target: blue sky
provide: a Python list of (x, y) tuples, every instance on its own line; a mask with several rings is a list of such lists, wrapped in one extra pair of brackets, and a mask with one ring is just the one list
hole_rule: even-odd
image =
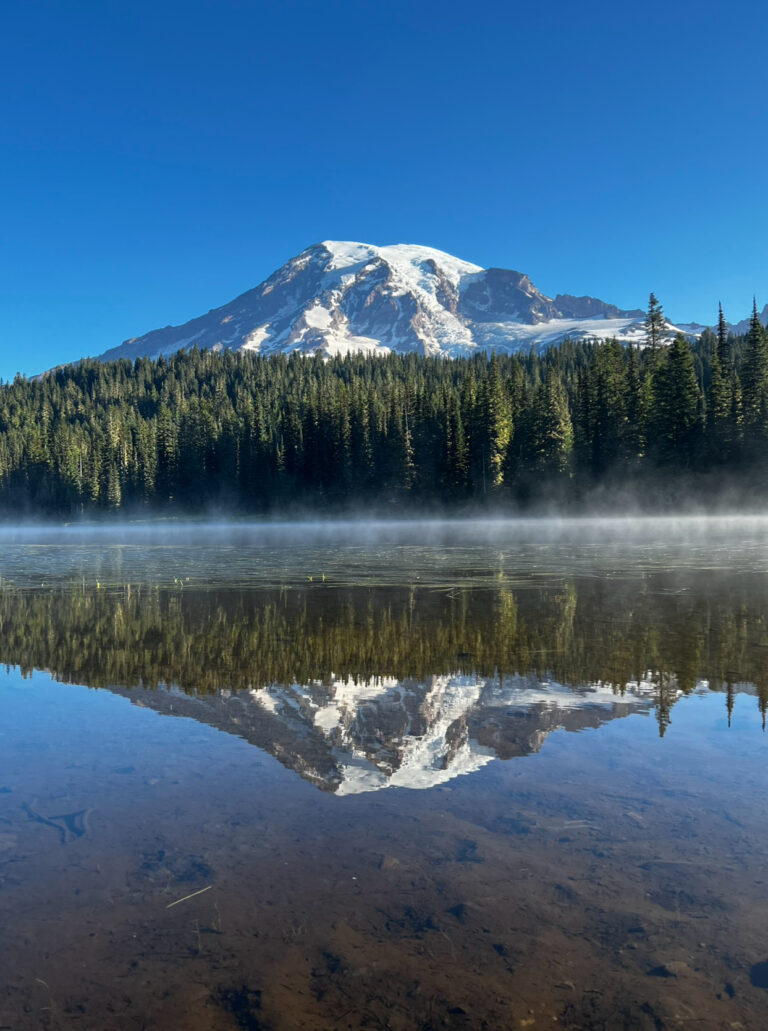
[(351, 0), (248, 2), (244, 0), (27, 0), (4, 8), (0, 50), (0, 196), (0, 376), (6, 379), (107, 349), (128, 337), (200, 314), (251, 287), (311, 243), (328, 238), (429, 244), (479, 264), (523, 270), (545, 292), (589, 293), (624, 307), (644, 306), (652, 289), (672, 319), (710, 321), (720, 298), (731, 321), (747, 315), (753, 294), (768, 303), (768, 219), (765, 57), (768, 17), (763, 5), (741, 2), (550, 3)]

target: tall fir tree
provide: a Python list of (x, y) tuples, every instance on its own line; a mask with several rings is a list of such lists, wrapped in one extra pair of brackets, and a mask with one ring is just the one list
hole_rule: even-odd
[(536, 472), (562, 474), (569, 469), (573, 440), (573, 429), (567, 397), (560, 378), (554, 370), (550, 367), (544, 380), (539, 386), (533, 399), (529, 462), (531, 466)]
[(741, 376), (742, 398), (742, 412), (745, 442), (748, 461), (762, 460), (764, 456), (764, 446), (768, 436), (768, 344), (765, 331), (760, 320), (755, 299), (743, 358)]
[(652, 291), (651, 291), (645, 321), (646, 343), (652, 355), (655, 355), (665, 336), (665, 321), (662, 306)]
[(685, 335), (677, 334), (667, 351), (657, 363), (653, 373), (653, 393), (654, 413), (653, 417), (654, 447), (657, 457), (667, 464), (673, 466), (691, 466), (694, 457), (700, 409), (700, 395), (692, 351)]
[(591, 367), (593, 384), (592, 451), (592, 463), (593, 473), (600, 477), (617, 464), (624, 455), (627, 443), (626, 434), (627, 415), (626, 410), (626, 377), (623, 347), (615, 340), (597, 347)]
[(487, 435), (489, 487), (495, 491), (501, 488), (507, 463), (507, 456), (513, 429), (511, 403), (499, 370), (498, 356), (493, 351), (489, 364), (488, 379), (486, 389), (486, 407), (485, 422)]
[(735, 458), (737, 441), (736, 428), (734, 420), (734, 371), (731, 363), (728, 330), (723, 311), (722, 304), (719, 304), (717, 334), (712, 347), (710, 357), (710, 378), (707, 411), (707, 441), (711, 461), (717, 465), (730, 463)]
[(722, 303), (719, 303), (718, 318), (717, 341), (717, 356), (724, 373), (729, 373), (731, 360), (730, 354), (729, 337), (728, 329), (723, 310)]
[(638, 351), (631, 343), (628, 348), (624, 403), (627, 419), (626, 441), (628, 459), (635, 464), (644, 453), (646, 445), (646, 429), (650, 391), (650, 382), (648, 382), (648, 390), (644, 389), (644, 378), (640, 372)]

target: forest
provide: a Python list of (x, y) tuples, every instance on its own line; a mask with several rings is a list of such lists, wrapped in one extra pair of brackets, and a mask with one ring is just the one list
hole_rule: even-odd
[(477, 674), (492, 681), (506, 675), (528, 675), (579, 688), (585, 684), (611, 685), (619, 696), (631, 682), (650, 678), (660, 734), (665, 732), (678, 697), (693, 692), (701, 678), (722, 694), (729, 718), (736, 693), (751, 688), (764, 719), (768, 710), (768, 675), (765, 662), (768, 628), (761, 584), (730, 571), (681, 573), (674, 591), (664, 573), (610, 584), (595, 576), (571, 577), (536, 589), (503, 587), (445, 593), (413, 586), (382, 590), (313, 584), (297, 589), (236, 590), (162, 583), (62, 585), (44, 590), (19, 588), (4, 580), (0, 585), (0, 663), (20, 666), (23, 674), (43, 667), (59, 680), (97, 687), (160, 688), (171, 685), (194, 695), (257, 689), (273, 684), (324, 684), (386, 676), (421, 682), (438, 675)]
[(188, 350), (154, 360), (82, 361), (31, 379), (21, 377), (0, 386), (0, 509), (7, 519), (26, 512), (53, 516), (115, 512), (196, 512), (217, 507), (240, 513), (281, 513), (296, 510), (447, 508), (531, 506), (552, 500), (576, 504), (627, 490), (655, 505), (677, 505), (683, 492), (704, 502), (729, 489), (759, 501), (768, 491), (768, 342), (755, 307), (747, 335), (729, 334), (721, 310), (718, 328), (693, 341), (681, 335), (665, 341), (650, 306), (646, 347), (625, 347), (616, 342), (566, 342), (541, 354), (481, 354), (452, 361), (409, 354), (380, 357), (260, 356), (241, 352)]

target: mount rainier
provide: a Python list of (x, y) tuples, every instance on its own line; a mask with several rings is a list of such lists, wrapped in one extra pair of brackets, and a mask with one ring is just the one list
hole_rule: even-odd
[[(159, 329), (131, 339), (99, 356), (103, 360), (168, 355), (182, 348), (236, 349), (264, 354), (319, 351), (328, 356), (359, 352), (370, 353), (409, 352), (448, 357), (467, 356), (481, 349), (508, 352), (545, 348), (566, 339), (617, 338), (625, 343), (644, 342), (643, 310), (623, 310), (594, 298), (559, 294), (553, 299), (540, 292), (525, 274), (505, 269), (485, 269), (429, 247), (411, 245), (375, 246), (361, 243), (328, 241), (309, 247), (259, 285), (226, 304), (180, 326)], [(687, 333), (701, 328), (685, 326)]]
[(471, 675), (448, 674), (430, 676), (423, 680), (331, 678), (304, 684), (273, 684), (251, 690), (187, 696), (183, 691), (112, 687), (108, 690), (165, 715), (190, 718), (246, 739), (320, 789), (340, 795), (366, 793), (393, 787), (425, 790), (479, 770), (495, 757), (509, 759), (538, 752), (553, 730), (577, 731), (598, 727), (616, 718), (652, 710), (655, 687), (651, 679), (627, 684), (622, 694), (601, 682), (570, 687), (554, 681), (519, 675), (487, 678)]

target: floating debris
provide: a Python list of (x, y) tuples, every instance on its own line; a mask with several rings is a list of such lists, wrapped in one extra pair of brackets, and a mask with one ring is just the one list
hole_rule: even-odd
[(212, 885), (208, 885), (208, 886), (204, 888), (183, 897), (167, 905), (166, 908), (170, 908), (190, 899), (206, 892), (212, 888)]

